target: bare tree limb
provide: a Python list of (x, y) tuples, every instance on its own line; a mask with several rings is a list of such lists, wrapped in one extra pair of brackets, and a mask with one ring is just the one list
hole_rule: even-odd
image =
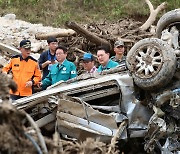
[(148, 4), (150, 11), (150, 15), (146, 22), (140, 27), (140, 30), (145, 31), (153, 24), (156, 19), (157, 15), (160, 11), (165, 9), (167, 4), (168, 3), (164, 2), (160, 5), (154, 10), (154, 8), (151, 2), (149, 1), (151, 0), (146, 0), (144, 1)]
[(151, 13), (152, 11), (153, 13), (154, 8), (151, 2), (149, 1), (151, 0), (145, 0), (145, 1), (148, 5)]

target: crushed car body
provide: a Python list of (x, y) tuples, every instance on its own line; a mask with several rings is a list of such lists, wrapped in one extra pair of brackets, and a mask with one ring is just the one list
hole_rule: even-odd
[[(17, 108), (22, 109), (27, 109), (35, 104), (39, 104), (43, 102), (43, 100), (47, 100), (48, 96), (53, 95), (59, 98), (57, 102), (48, 102), (58, 104), (57, 115), (56, 115), (59, 131), (59, 132), (76, 138), (80, 140), (83, 140), (88, 137), (94, 137), (99, 138), (103, 141), (109, 142), (116, 133), (118, 129), (118, 125), (123, 121), (128, 119), (129, 130), (131, 136), (144, 136), (144, 133), (147, 131), (148, 121), (152, 114), (152, 112), (138, 101), (136, 100), (134, 90), (133, 80), (131, 76), (126, 72), (119, 74), (119, 73), (104, 75), (100, 75), (95, 78), (91, 78), (86, 80), (77, 81), (70, 84), (62, 84), (62, 86), (58, 86), (38, 93), (32, 96), (17, 100), (14, 104)], [(76, 101), (71, 101), (67, 99), (62, 98), (61, 94), (71, 96), (74, 100), (76, 97)], [(127, 138), (127, 133), (125, 129), (124, 132), (119, 138)]]

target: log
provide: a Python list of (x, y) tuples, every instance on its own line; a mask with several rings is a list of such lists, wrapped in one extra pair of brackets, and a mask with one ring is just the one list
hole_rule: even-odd
[(12, 47), (8, 45), (1, 43), (0, 44), (0, 50), (5, 51), (13, 55), (16, 55), (21, 53), (19, 50), (14, 47)]
[(165, 9), (167, 3), (165, 2), (164, 2), (160, 5), (154, 10), (154, 8), (151, 2), (149, 1), (151, 0), (146, 0), (144, 1), (148, 4), (150, 11), (150, 15), (146, 22), (140, 27), (140, 30), (145, 31), (153, 24), (156, 19), (157, 15), (160, 11)]
[(71, 36), (75, 34), (75, 31), (71, 29), (62, 29), (61, 31), (55, 32), (43, 33), (39, 33), (35, 34), (35, 38), (39, 40), (47, 40), (48, 37), (56, 37), (54, 38), (62, 37), (66, 37)]
[(72, 29), (82, 36), (84, 37), (91, 42), (94, 43), (99, 46), (100, 45), (105, 45), (109, 47), (111, 49), (112, 49), (111, 45), (107, 40), (103, 39), (92, 33), (83, 28), (76, 23), (74, 22), (66, 22), (65, 24), (67, 27)]

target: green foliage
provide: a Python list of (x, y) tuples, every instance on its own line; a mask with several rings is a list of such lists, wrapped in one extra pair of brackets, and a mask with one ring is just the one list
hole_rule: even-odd
[[(46, 25), (51, 25), (57, 27), (64, 24), (66, 20), (71, 20), (82, 23), (85, 22), (99, 21), (106, 20), (117, 20), (123, 17), (133, 17), (139, 19), (144, 19), (146, 20), (149, 15), (149, 10), (148, 6), (145, 2), (145, 0), (50, 0), (52, 1), (46, 0), (0, 0), (0, 12), (1, 16), (8, 13), (16, 13), (17, 18), (35, 23), (39, 23), (40, 22)], [(168, 2), (167, 8), (164, 12), (177, 8), (180, 8), (180, 0), (166, 0), (167, 4)], [(165, 0), (150, 0), (155, 8)]]
[(61, 13), (63, 14), (59, 14), (57, 18), (56, 18), (54, 23), (53, 26), (58, 27), (60, 25), (65, 23), (65, 22), (70, 20), (71, 18), (71, 14), (69, 13)]

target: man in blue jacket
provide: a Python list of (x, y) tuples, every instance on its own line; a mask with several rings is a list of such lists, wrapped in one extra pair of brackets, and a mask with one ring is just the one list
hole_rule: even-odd
[(52, 65), (56, 63), (57, 62), (56, 60), (55, 51), (56, 47), (57, 49), (58, 43), (57, 39), (53, 37), (49, 37), (47, 40), (47, 41), (49, 48), (47, 51), (42, 52), (38, 61), (40, 68), (41, 69), (43, 74), (42, 79), (43, 79), (48, 75), (50, 68), (51, 70)]
[(42, 79), (42, 88), (45, 89), (49, 86), (54, 84), (59, 81), (67, 81), (69, 79), (73, 78), (77, 76), (76, 67), (74, 64), (66, 59), (67, 55), (67, 48), (63, 46), (58, 46), (55, 51), (56, 59), (58, 62), (59, 63), (55, 63), (50, 70), (49, 73), (43, 81)]
[(119, 65), (118, 63), (113, 61), (110, 59), (109, 60), (110, 54), (108, 48), (105, 46), (99, 46), (97, 50), (97, 57), (100, 64), (100, 66), (99, 66), (97, 71), (100, 72), (105, 71), (103, 70), (108, 70), (115, 67)]

